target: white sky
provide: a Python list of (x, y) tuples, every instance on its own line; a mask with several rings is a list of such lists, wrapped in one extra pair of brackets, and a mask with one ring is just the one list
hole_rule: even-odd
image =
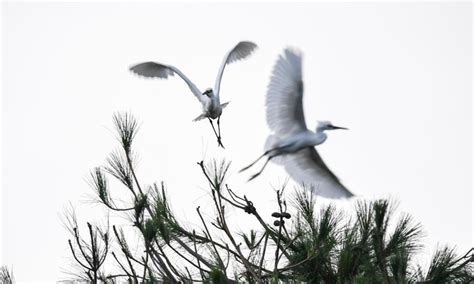
[[(331, 120), (334, 124), (349, 127), (350, 131), (331, 132), (328, 141), (317, 148), (326, 162), (353, 192), (366, 198), (392, 197), (400, 201), (399, 210), (412, 214), (425, 228), (427, 257), (438, 243), (456, 245), (461, 252), (473, 245), (472, 189), (471, 4), (352, 3), (274, 4), (158, 4), (148, 3), (58, 4), (5, 3), (3, 7), (2, 100), (2, 128), (1, 264), (12, 266), (18, 281), (54, 281), (64, 277), (60, 270), (68, 267), (67, 231), (61, 225), (60, 216), (70, 200), (77, 208), (80, 221), (96, 220), (97, 206), (84, 202), (92, 192), (85, 181), (90, 169), (101, 164), (117, 143), (112, 134), (111, 116), (115, 111), (130, 110), (143, 122), (134, 147), (140, 156), (139, 176), (145, 184), (165, 180), (173, 207), (183, 220), (195, 221), (194, 207), (200, 205), (211, 213), (204, 179), (195, 163), (204, 158), (224, 157), (232, 161), (230, 185), (253, 200), (261, 210), (270, 212), (275, 205), (272, 186), (278, 186), (286, 178), (283, 169), (271, 164), (255, 182), (245, 183), (251, 172), (240, 174), (236, 172), (260, 154), (269, 131), (264, 119), (264, 97), (272, 66), (283, 48), (292, 45), (304, 51), (305, 109), (308, 127), (314, 128), (317, 120)], [(129, 74), (130, 64), (151, 60), (176, 65), (202, 89), (212, 86), (224, 53), (240, 40), (252, 40), (259, 45), (258, 51), (248, 60), (227, 67), (221, 87), (222, 101), (231, 101), (222, 117), (223, 141), (227, 150), (218, 149), (208, 122), (191, 122), (200, 112), (200, 106), (182, 81), (174, 77), (167, 81), (145, 80)], [(119, 198), (127, 192), (119, 188), (113, 192)], [(242, 224), (248, 222), (248, 217), (238, 213)], [(343, 207), (351, 204), (337, 202)]]

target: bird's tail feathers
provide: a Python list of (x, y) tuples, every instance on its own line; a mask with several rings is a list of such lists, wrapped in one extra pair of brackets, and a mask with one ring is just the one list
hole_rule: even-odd
[(194, 122), (199, 121), (207, 117), (206, 116), (204, 113), (200, 115), (193, 120)]

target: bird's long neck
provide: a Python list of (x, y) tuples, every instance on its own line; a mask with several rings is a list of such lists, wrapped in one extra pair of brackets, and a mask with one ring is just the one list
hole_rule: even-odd
[(317, 126), (316, 131), (316, 133), (324, 133), (324, 131), (327, 130), (323, 127), (325, 126)]
[(213, 93), (212, 92), (210, 96), (209, 96), (211, 100), (213, 105), (220, 105), (220, 100), (218, 96), (217, 96)]
[(317, 128), (316, 132), (313, 135), (313, 141), (315, 145), (317, 145), (321, 144), (327, 139), (327, 135), (324, 131), (324, 129)]

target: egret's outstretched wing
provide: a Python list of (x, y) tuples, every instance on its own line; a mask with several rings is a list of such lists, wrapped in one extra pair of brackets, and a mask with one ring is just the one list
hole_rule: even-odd
[(314, 147), (309, 148), (306, 148), (294, 153), (283, 156), (281, 160), (286, 170), (293, 179), (299, 183), (311, 186), (312, 189), (315, 194), (328, 198), (348, 198), (354, 196), (340, 181), (337, 177), (326, 165)]
[(252, 54), (257, 47), (255, 43), (247, 41), (241, 41), (225, 55), (225, 56), (218, 72), (215, 84), (214, 93), (217, 96), (219, 96), (220, 90), (220, 86), (222, 78), (226, 65), (245, 58)]
[(290, 134), (302, 131), (307, 129), (305, 121), (302, 103), (303, 93), (302, 68), (302, 56), (300, 52), (292, 49), (285, 49), (284, 55), (280, 55), (274, 67), (268, 88), (266, 98), (266, 112), (267, 122), (269, 126), (278, 136), (283, 137)]
[(154, 62), (144, 62), (130, 67), (130, 71), (141, 76), (152, 78), (157, 78), (166, 79), (170, 76), (174, 76), (175, 73), (183, 79), (188, 86), (192, 93), (197, 97), (200, 102), (207, 101), (208, 97), (202, 94), (202, 93), (191, 80), (182, 73), (179, 69), (175, 67), (170, 65), (166, 65)]

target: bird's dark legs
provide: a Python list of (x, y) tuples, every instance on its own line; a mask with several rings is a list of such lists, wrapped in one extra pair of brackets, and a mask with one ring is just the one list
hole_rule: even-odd
[(270, 149), (265, 152), (260, 156), (253, 162), (249, 165), (243, 168), (238, 172), (240, 172), (244, 171), (251, 167), (256, 163), (262, 158), (271, 152), (275, 150), (278, 150), (276, 149)]
[(279, 155), (280, 154), (273, 154), (275, 155), (270, 155), (265, 162), (263, 166), (259, 172), (250, 177), (248, 181), (251, 181), (252, 180), (261, 174), (271, 159)]
[(224, 148), (223, 144), (222, 144), (220, 136), (217, 132), (215, 128), (211, 118), (209, 118), (209, 121), (211, 125), (215, 135), (218, 141), (218, 146), (222, 146), (220, 147)]
[(248, 181), (252, 180), (261, 174), (267, 165), (270, 161), (272, 159), (277, 156), (284, 154), (284, 149), (285, 149), (292, 146), (293, 145), (283, 145), (285, 146), (277, 147), (273, 148), (266, 151), (252, 163), (238, 172), (240, 172), (244, 171), (251, 167), (266, 155), (269, 155), (263, 166), (260, 171), (252, 176), (251, 177)]
[(220, 115), (217, 119), (218, 133), (218, 141), (219, 147), (220, 145), (223, 149), (224, 147), (221, 141), (221, 137), (220, 122)]
[(216, 131), (213, 123), (211, 118), (208, 119), (211, 125), (215, 135), (217, 138), (219, 137)]

